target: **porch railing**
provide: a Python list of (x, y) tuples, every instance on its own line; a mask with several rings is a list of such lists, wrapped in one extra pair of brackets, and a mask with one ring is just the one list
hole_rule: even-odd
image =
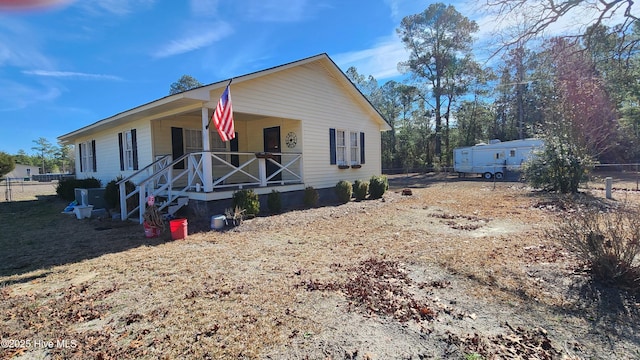
[[(170, 155), (162, 156), (145, 168), (118, 182), (120, 189), (121, 219), (126, 220), (138, 211), (140, 224), (144, 215), (146, 199), (150, 196), (156, 197), (161, 196), (167, 200), (158, 204), (160, 210), (164, 209), (176, 199), (183, 196), (188, 196), (188, 192), (197, 191), (204, 188), (205, 178), (205, 171), (212, 171), (213, 179), (212, 187), (214, 191), (218, 190), (241, 189), (247, 187), (265, 187), (271, 185), (281, 185), (302, 183), (302, 169), (301, 165), (302, 153), (264, 153), (242, 152), (199, 152), (186, 154), (172, 161)], [(137, 184), (135, 189), (128, 193), (126, 189), (126, 182), (147, 175)], [(210, 170), (204, 169), (204, 156), (211, 156), (212, 166)], [(131, 204), (137, 195), (136, 206)], [(128, 202), (133, 206), (126, 206)]]

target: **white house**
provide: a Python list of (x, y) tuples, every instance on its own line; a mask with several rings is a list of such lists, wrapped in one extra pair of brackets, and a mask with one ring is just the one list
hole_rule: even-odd
[[(125, 195), (130, 198), (139, 192), (140, 219), (147, 195), (166, 196), (169, 202), (182, 198), (197, 203), (231, 198), (234, 191), (243, 188), (252, 188), (257, 194), (266, 194), (274, 190), (284, 193), (301, 191), (310, 185), (318, 190), (333, 188), (339, 180), (367, 179), (381, 173), (381, 132), (391, 129), (381, 115), (356, 88), (326, 53), (234, 78), (230, 88), (234, 114), (236, 138), (229, 142), (222, 142), (214, 126), (207, 127), (221, 95), (229, 81), (221, 81), (159, 99), (101, 120), (59, 137), (60, 143), (76, 145), (76, 173), (79, 178), (96, 177), (104, 184), (122, 176), (121, 189), (127, 179), (136, 184), (136, 190)], [(139, 209), (123, 208), (121, 216), (125, 219)]]
[(16, 164), (14, 170), (5, 175), (4, 178), (9, 179), (19, 179), (21, 180), (26, 179), (30, 180), (33, 175), (40, 175), (40, 169), (38, 166), (24, 165), (20, 164)]

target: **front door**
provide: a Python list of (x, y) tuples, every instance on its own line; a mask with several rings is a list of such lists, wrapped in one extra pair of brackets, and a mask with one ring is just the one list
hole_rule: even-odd
[[(276, 127), (264, 128), (263, 132), (264, 144), (264, 152), (271, 153), (281, 153), (280, 128), (281, 127), (277, 126)], [(271, 176), (275, 172), (279, 170), (279, 166), (268, 160), (267, 159), (266, 164), (267, 177)], [(272, 160), (278, 163), (282, 162), (281, 161), (281, 155), (274, 155)], [(280, 181), (282, 173), (279, 173), (270, 180), (275, 181)]]

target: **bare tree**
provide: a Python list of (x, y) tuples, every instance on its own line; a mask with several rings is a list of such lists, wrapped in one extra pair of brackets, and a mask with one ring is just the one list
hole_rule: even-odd
[(634, 0), (485, 0), (486, 7), (494, 17), (494, 22), (500, 29), (502, 41), (495, 53), (514, 46), (525, 43), (535, 38), (545, 35), (553, 25), (559, 23), (562, 19), (575, 18), (580, 18), (580, 26), (573, 26), (574, 33), (568, 33), (564, 36), (579, 38), (588, 36), (585, 32), (586, 27), (604, 25), (614, 18), (623, 23), (618, 26), (619, 33), (625, 33), (639, 18), (632, 13)]

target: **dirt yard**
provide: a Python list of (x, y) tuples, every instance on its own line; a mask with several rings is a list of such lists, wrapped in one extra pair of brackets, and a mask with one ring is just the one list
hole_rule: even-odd
[[(442, 179), (421, 175), (392, 177), (391, 188), (384, 198), (257, 217), (225, 232), (191, 230), (186, 240), (172, 241), (166, 232), (158, 239), (145, 239), (141, 225), (95, 218), (82, 220), (59, 212), (67, 205), (31, 187), (20, 194), (14, 186), (12, 203), (0, 202), (0, 215), (5, 226), (0, 236), (0, 358), (87, 358), (96, 359), (153, 358), (366, 359), (597, 359), (640, 359), (640, 303), (626, 292), (591, 282), (584, 269), (571, 254), (544, 236), (545, 231), (562, 220), (570, 210), (561, 199), (532, 191), (519, 183), (494, 183), (471, 179)], [(638, 191), (615, 190), (613, 200), (604, 200), (604, 191), (594, 187), (581, 197), (604, 205), (624, 201), (640, 204)], [(411, 188), (412, 195), (401, 195), (403, 188)]]

